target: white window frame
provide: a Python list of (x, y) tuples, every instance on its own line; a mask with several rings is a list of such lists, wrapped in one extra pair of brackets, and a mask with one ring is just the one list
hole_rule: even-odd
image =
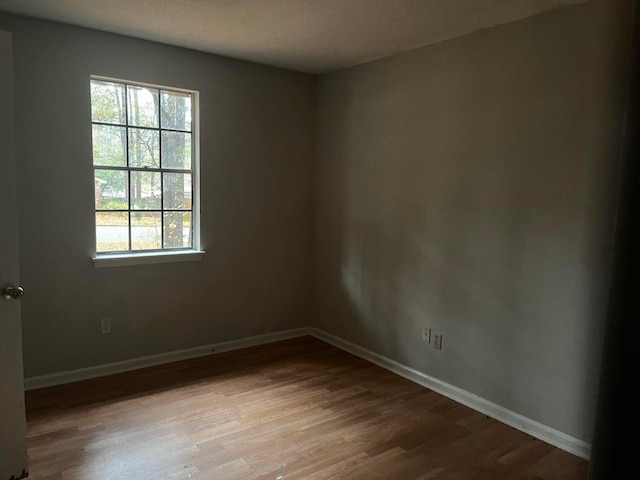
[[(137, 251), (133, 250), (113, 252), (97, 252), (97, 232), (94, 213), (94, 242), (95, 254), (92, 259), (96, 268), (163, 263), (169, 263), (201, 260), (205, 252), (201, 250), (200, 235), (200, 127), (199, 104), (199, 91), (167, 86), (98, 75), (91, 75), (89, 83), (93, 80), (103, 81), (135, 86), (147, 87), (171, 92), (171, 91), (191, 94), (192, 104), (191, 144), (192, 152), (191, 166), (192, 182), (192, 203), (191, 207), (192, 239), (192, 246), (183, 248), (149, 250)], [(125, 126), (128, 134), (128, 112), (124, 111), (127, 118)], [(93, 165), (93, 155), (91, 157), (93, 171), (102, 167)], [(127, 163), (126, 172), (132, 171)], [(131, 205), (129, 204), (129, 216), (131, 213)], [(161, 125), (157, 131), (162, 132)], [(94, 125), (93, 117), (90, 126)], [(131, 237), (129, 241), (131, 246)]]

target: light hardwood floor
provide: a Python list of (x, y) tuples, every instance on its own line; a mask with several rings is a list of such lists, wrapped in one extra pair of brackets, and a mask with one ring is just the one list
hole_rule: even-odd
[(584, 480), (587, 476), (587, 462), (533, 438), (367, 362), (310, 337), (306, 337), (65, 385), (27, 392), (28, 437), (31, 479), (121, 480), (193, 479), (367, 479), (408, 480), (412, 479), (501, 480)]

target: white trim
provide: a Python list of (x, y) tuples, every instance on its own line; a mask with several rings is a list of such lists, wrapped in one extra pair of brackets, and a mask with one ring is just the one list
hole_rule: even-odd
[(191, 141), (192, 149), (192, 220), (193, 229), (192, 236), (192, 245), (194, 250), (198, 251), (202, 249), (201, 238), (201, 191), (200, 146), (201, 142), (200, 133), (200, 91), (192, 91), (192, 142)]
[(181, 350), (131, 359), (98, 366), (34, 377), (25, 378), (25, 390), (30, 390), (79, 381), (197, 357), (255, 346), (308, 335), (312, 336), (342, 350), (357, 356), (442, 395), (554, 446), (585, 459), (589, 459), (591, 450), (590, 444), (489, 401), (472, 393), (450, 384), (360, 346), (314, 327), (303, 327), (295, 329), (260, 335)]
[(310, 327), (310, 334), (317, 338), (345, 351), (355, 355), (440, 394), (536, 438), (582, 458), (590, 459), (591, 445), (586, 442), (519, 414), (462, 389), (400, 363), (355, 344), (316, 328)]
[(97, 255), (92, 258), (95, 268), (117, 267), (122, 266), (184, 262), (201, 261), (206, 251), (194, 250), (181, 250), (179, 251), (168, 251), (144, 253), (111, 254)]
[(142, 82), (135, 80), (130, 80), (107, 76), (91, 74), (90, 77), (91, 80), (103, 81), (115, 83), (130, 84), (130, 85), (139, 86), (157, 89), (161, 89), (167, 91), (173, 91), (190, 94), (200, 93), (196, 90), (157, 84), (154, 83)]
[(309, 331), (305, 328), (301, 328), (248, 337), (241, 339), (222, 342), (153, 355), (146, 356), (84, 368), (56, 373), (26, 378), (24, 382), (24, 390), (31, 390), (80, 381), (139, 369), (189, 359), (245, 348), (308, 335)]

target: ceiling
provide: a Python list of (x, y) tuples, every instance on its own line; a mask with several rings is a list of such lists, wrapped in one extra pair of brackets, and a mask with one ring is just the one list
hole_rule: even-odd
[(107, 31), (310, 73), (323, 73), (355, 65), (501, 24), (507, 23), (567, 5), (581, 3), (585, 0), (179, 0), (0, 0), (0, 9), (14, 13)]

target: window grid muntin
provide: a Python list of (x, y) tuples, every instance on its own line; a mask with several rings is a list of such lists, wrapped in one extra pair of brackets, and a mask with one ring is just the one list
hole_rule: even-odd
[[(105, 82), (124, 86), (124, 124), (92, 121), (92, 125), (104, 125), (121, 127), (125, 128), (125, 151), (126, 167), (120, 166), (93, 165), (95, 179), (95, 170), (127, 171), (127, 199), (128, 209), (95, 209), (96, 213), (100, 212), (127, 213), (128, 221), (128, 250), (121, 250), (97, 251), (97, 233), (96, 237), (96, 252), (101, 255), (131, 253), (145, 253), (167, 251), (193, 250), (195, 246), (196, 221), (195, 217), (197, 192), (196, 161), (196, 148), (193, 137), (196, 130), (196, 92), (127, 81), (108, 79), (92, 75), (91, 81)], [(129, 86), (140, 86), (145, 88), (157, 90), (158, 96), (158, 127), (151, 127), (131, 125), (129, 121), (129, 109), (128, 100)], [(131, 171), (160, 172), (160, 209), (136, 210), (132, 209), (131, 200)], [(158, 131), (158, 161), (159, 167), (131, 167), (129, 157), (129, 130), (135, 128)], [(131, 213), (160, 213), (160, 248), (152, 249), (132, 249), (132, 228)], [(189, 134), (191, 147), (190, 156), (190, 169), (162, 168), (162, 135), (163, 131)], [(188, 95), (191, 104), (190, 113), (190, 129), (162, 128), (162, 92), (173, 92)], [(191, 175), (191, 206), (187, 209), (164, 209), (164, 177), (163, 173), (179, 173)], [(189, 246), (165, 248), (164, 212), (190, 214), (189, 236), (188, 240)]]
[[(107, 126), (122, 127), (128, 127), (132, 128), (157, 131), (160, 128), (152, 127), (140, 126), (123, 124), (115, 123), (109, 123), (96, 121), (92, 121), (92, 124), (97, 125)], [(192, 133), (192, 131), (188, 130), (175, 129), (169, 128), (162, 128), (162, 131), (181, 133)]]

